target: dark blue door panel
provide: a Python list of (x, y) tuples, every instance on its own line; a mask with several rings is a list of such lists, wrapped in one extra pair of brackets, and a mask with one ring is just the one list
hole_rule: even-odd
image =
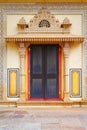
[(58, 45), (31, 45), (31, 85), (30, 92), (31, 98), (58, 98), (59, 91), (58, 86)]

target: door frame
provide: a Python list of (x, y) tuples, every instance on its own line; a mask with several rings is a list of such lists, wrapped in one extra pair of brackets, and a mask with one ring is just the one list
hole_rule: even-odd
[[(31, 77), (30, 71), (30, 67), (31, 61), (30, 57), (32, 56), (30, 56), (31, 54), (30, 50), (31, 52), (30, 45), (28, 48), (28, 57), (27, 55), (28, 61), (27, 59), (28, 63), (28, 68), (27, 66), (28, 72), (28, 100), (32, 100), (35, 101), (40, 100), (38, 101), (42, 100), (40, 101), (48, 100), (52, 101), (55, 100), (53, 101), (62, 100), (62, 66), (61, 68), (62, 64), (62, 51), (61, 50), (62, 48), (57, 44), (59, 46), (58, 57), (59, 55), (58, 61), (59, 65), (57, 64), (59, 68), (58, 71), (59, 69), (59, 74), (57, 75), (59, 75), (57, 80), (59, 81), (58, 84), (59, 88), (58, 86), (59, 93), (59, 97), (57, 98), (31, 98), (30, 95), (30, 84), (31, 86), (30, 81), (31, 80), (30, 77), (31, 79), (30, 75)], [(36, 45), (36, 44), (35, 43), (35, 45)], [(50, 45), (50, 44), (49, 43), (49, 45)]]

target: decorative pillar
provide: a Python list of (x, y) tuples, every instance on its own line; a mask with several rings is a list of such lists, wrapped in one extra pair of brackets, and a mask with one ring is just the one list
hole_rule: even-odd
[(25, 86), (24, 88), (25, 77), (24, 64), (25, 56), (26, 52), (26, 48), (24, 44), (25, 43), (20, 43), (19, 49), (20, 57), (20, 101), (25, 101), (26, 100), (25, 93)]
[(69, 52), (70, 50), (69, 43), (65, 43), (64, 46), (63, 51), (64, 49), (64, 70), (65, 68), (64, 77), (65, 82), (64, 91), (64, 101), (69, 101), (69, 85), (68, 81), (69, 77), (69, 70), (68, 72), (69, 65), (68, 67), (69, 63)]

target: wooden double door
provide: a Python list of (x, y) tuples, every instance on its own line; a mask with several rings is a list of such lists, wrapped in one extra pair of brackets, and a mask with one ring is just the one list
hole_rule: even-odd
[(59, 61), (58, 57), (59, 47), (58, 45), (32, 45), (30, 46), (31, 50), (30, 59), (31, 73), (30, 78), (31, 76), (30, 91), (30, 98), (40, 98), (38, 99), (42, 98), (47, 99), (47, 98), (49, 99), (58, 98), (59, 96), (59, 72), (58, 74), (59, 70), (59, 65), (58, 61)]

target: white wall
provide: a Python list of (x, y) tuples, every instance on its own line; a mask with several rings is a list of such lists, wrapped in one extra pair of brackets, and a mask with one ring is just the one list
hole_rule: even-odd
[(75, 14), (77, 15), (71, 14), (73, 15), (57, 15), (55, 16), (57, 20), (58, 19), (60, 22), (64, 22), (63, 21), (66, 16), (70, 21), (72, 25), (71, 28), (71, 34), (77, 35), (81, 35), (82, 33), (82, 15)]
[(34, 16), (35, 15), (33, 15), (7, 15), (7, 35), (13, 35), (17, 34), (17, 25), (19, 21), (23, 16), (28, 24), (29, 22)]
[[(71, 23), (72, 23), (71, 29), (71, 33), (75, 35), (79, 35), (82, 34), (82, 15), (77, 15), (79, 14), (75, 15), (74, 14), (72, 15), (55, 15), (55, 18), (59, 20), (60, 22), (61, 23), (62, 23), (65, 17), (69, 18)], [(21, 16), (22, 18), (23, 16), (28, 24), (30, 20), (33, 19), (34, 15), (7, 15), (7, 34), (9, 35), (13, 35), (17, 34), (17, 24), (21, 18)]]
[(81, 68), (82, 66), (82, 44), (74, 43), (70, 46), (69, 62), (69, 68)]
[(7, 68), (20, 68), (20, 58), (17, 44), (13, 43), (7, 43)]

